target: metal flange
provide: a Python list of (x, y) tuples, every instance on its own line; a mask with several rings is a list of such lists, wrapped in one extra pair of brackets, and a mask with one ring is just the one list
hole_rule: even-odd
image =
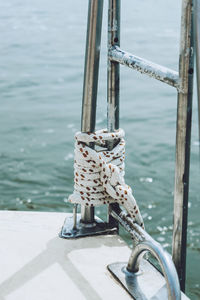
[(115, 226), (110, 225), (110, 224), (103, 221), (99, 218), (95, 216), (95, 221), (92, 223), (83, 223), (81, 220), (81, 214), (77, 214), (77, 217), (76, 226), (74, 226), (74, 220), (73, 216), (69, 217), (67, 217), (61, 230), (60, 235), (61, 238), (72, 239), (89, 236), (107, 234), (114, 234), (118, 232), (118, 228)]

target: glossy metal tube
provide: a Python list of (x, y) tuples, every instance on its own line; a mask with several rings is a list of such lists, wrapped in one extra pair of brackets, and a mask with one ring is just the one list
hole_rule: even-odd
[(139, 259), (142, 254), (146, 251), (150, 252), (158, 261), (161, 267), (163, 273), (165, 277), (167, 283), (168, 299), (171, 300), (179, 300), (181, 299), (181, 295), (179, 282), (175, 267), (172, 260), (170, 256), (157, 242), (152, 239), (152, 241), (144, 241), (139, 243), (133, 250), (129, 259), (127, 270), (130, 272), (137, 272), (139, 269)]
[[(103, 4), (103, 0), (89, 0), (88, 16), (87, 33), (86, 43), (85, 58), (84, 81), (83, 88), (82, 111), (81, 132), (92, 132), (95, 130), (96, 112), (96, 104), (98, 83), (99, 65), (100, 48), (101, 36), (102, 20)], [(81, 218), (82, 222), (86, 223), (90, 223), (94, 222), (94, 208), (82, 205), (81, 210)]]
[(171, 258), (169, 254), (163, 249), (161, 245), (154, 240), (146, 231), (133, 221), (131, 217), (126, 213), (120, 209), (116, 210), (114, 207), (110, 212), (111, 214), (127, 232), (129, 232), (134, 240), (137, 241), (137, 245), (134, 247), (128, 262), (127, 269), (130, 272), (137, 272), (139, 268), (139, 258), (141, 254), (145, 251), (149, 251), (159, 262), (161, 266), (162, 270), (167, 282), (168, 295), (170, 300), (180, 300), (180, 289), (178, 277), (175, 267)]

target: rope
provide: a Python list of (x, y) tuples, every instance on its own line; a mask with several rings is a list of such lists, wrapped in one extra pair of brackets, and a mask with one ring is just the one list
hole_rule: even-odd
[[(144, 227), (143, 220), (135, 199), (133, 196), (131, 188), (124, 182), (124, 170), (125, 148), (124, 131), (120, 129), (110, 133), (106, 130), (100, 130), (93, 133), (87, 133), (77, 132), (75, 136), (75, 148), (74, 171), (74, 190), (73, 194), (69, 196), (69, 202), (79, 204), (83, 204), (87, 206), (95, 206), (105, 204), (118, 203), (126, 209), (128, 213), (140, 226)], [(117, 145), (111, 150), (98, 151), (91, 148), (87, 144), (93, 143), (93, 145), (105, 148), (107, 145), (107, 141), (118, 141)]]

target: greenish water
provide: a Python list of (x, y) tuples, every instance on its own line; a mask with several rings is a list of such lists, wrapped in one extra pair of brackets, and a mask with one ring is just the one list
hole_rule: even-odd
[[(73, 191), (73, 137), (75, 132), (80, 129), (80, 121), (87, 10), (87, 0), (66, 1), (40, 0), (9, 0), (0, 2), (0, 29), (1, 33), (0, 54), (0, 166), (0, 209), (18, 210), (71, 211), (71, 207), (67, 202), (68, 195)], [(147, 231), (171, 253), (174, 173), (176, 114), (176, 90), (121, 66), (121, 87), (120, 126), (126, 130), (126, 182), (132, 186), (143, 215)], [(177, 70), (178, 62), (181, 1), (135, 0), (127, 0), (122, 3), (121, 47), (128, 51)], [(200, 259), (200, 232), (199, 209), (200, 204), (199, 187), (199, 156), (197, 122), (196, 88), (194, 99), (193, 128), (191, 146), (191, 161), (187, 269), (187, 294), (193, 299), (200, 299), (199, 271)], [(106, 127), (106, 27), (107, 17), (105, 9), (102, 39), (101, 64), (98, 99), (97, 128)], [(95, 213), (100, 214), (102, 210), (98, 208)], [(124, 232), (123, 236), (126, 240), (128, 237)]]

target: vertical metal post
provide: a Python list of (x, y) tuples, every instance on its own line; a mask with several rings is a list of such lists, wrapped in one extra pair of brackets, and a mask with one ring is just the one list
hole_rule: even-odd
[[(110, 61), (108, 57), (107, 74), (107, 125), (108, 131), (112, 132), (114, 130), (119, 128), (119, 63)], [(108, 17), (108, 53), (112, 46), (120, 46), (120, 12), (121, 0), (109, 0)], [(111, 204), (108, 208), (108, 214), (109, 218), (108, 222), (114, 226), (117, 226), (117, 222), (114, 219), (109, 213), (111, 207), (119, 208), (119, 204)], [(112, 149), (114, 145), (111, 141), (108, 146), (109, 149)]]
[(193, 81), (193, 24), (192, 12), (193, 8), (193, 0), (183, 0), (182, 3), (181, 36), (180, 47), (179, 68), (180, 88), (178, 95), (177, 122), (176, 143), (176, 155), (175, 178), (174, 205), (174, 220), (172, 254), (175, 265), (179, 276), (181, 288), (184, 292), (185, 288), (186, 255), (187, 229), (188, 199), (189, 183), (190, 148), (191, 130), (192, 103)]
[(194, 10), (195, 28), (195, 39), (196, 57), (196, 66), (197, 82), (198, 106), (198, 120), (199, 138), (199, 142), (200, 140), (200, 2), (199, 0), (195, 0)]
[[(107, 126), (109, 131), (112, 131), (119, 128), (119, 63), (108, 60), (107, 87), (107, 106), (108, 104), (107, 111), (107, 122), (108, 122)], [(109, 0), (108, 21), (108, 51), (113, 46), (120, 46), (120, 0)]]
[[(98, 84), (99, 64), (100, 49), (101, 37), (102, 19), (103, 5), (103, 0), (89, 0), (88, 14), (87, 35), (86, 42), (85, 61), (83, 92), (82, 107), (82, 111), (81, 132), (94, 132), (95, 128), (96, 114), (96, 104)], [(86, 223), (90, 223), (94, 222), (94, 208), (82, 205), (81, 210), (81, 218), (82, 222)]]

